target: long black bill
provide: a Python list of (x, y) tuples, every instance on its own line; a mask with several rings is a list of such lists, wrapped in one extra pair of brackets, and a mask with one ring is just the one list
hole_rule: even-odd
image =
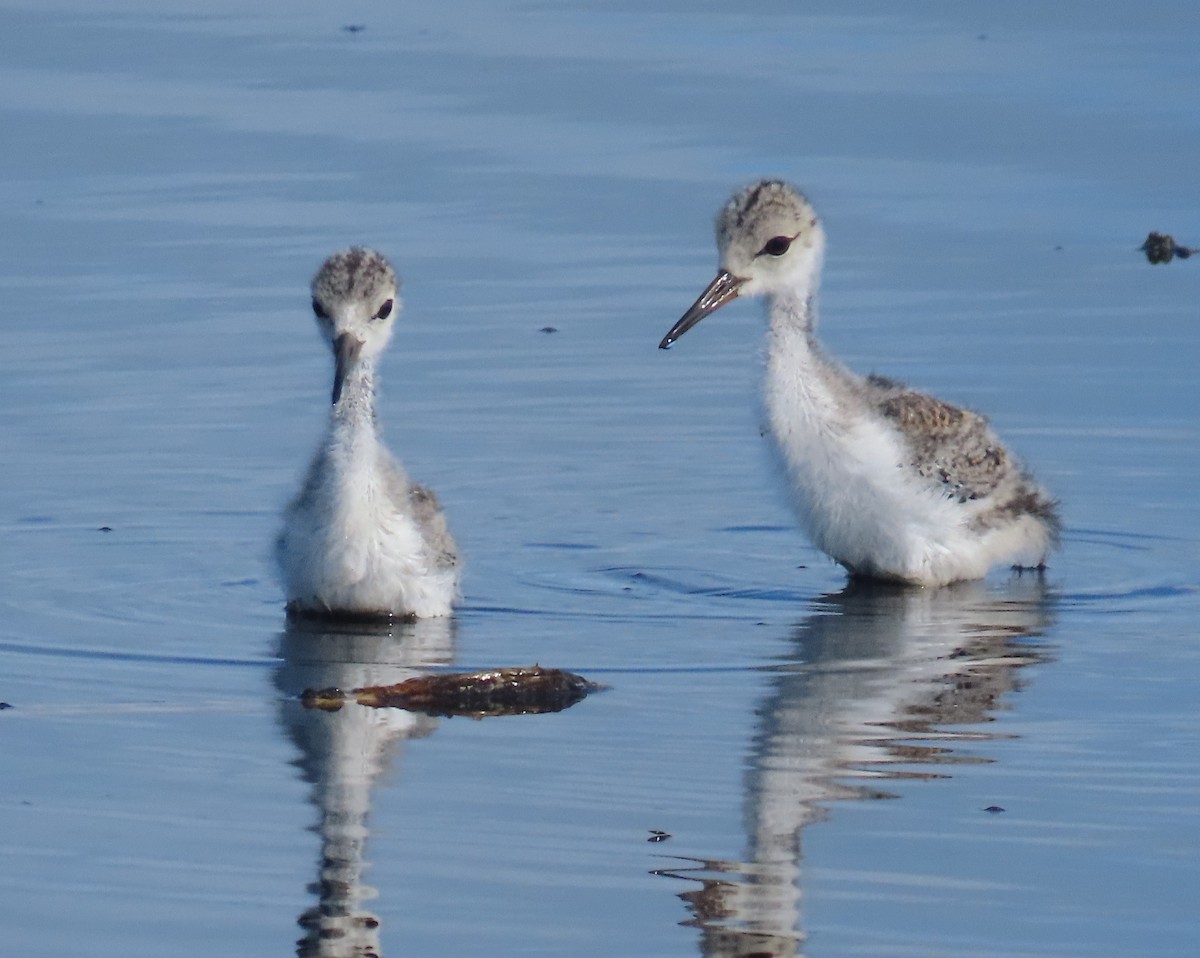
[(332, 404), (336, 405), (340, 399), (345, 379), (351, 367), (356, 363), (364, 343), (347, 332), (336, 336), (333, 342), (333, 348), (335, 359), (335, 373), (332, 394)]
[(668, 349), (683, 335), (705, 317), (737, 297), (744, 280), (736, 277), (726, 271), (721, 271), (695, 302), (675, 324), (658, 345), (660, 349)]

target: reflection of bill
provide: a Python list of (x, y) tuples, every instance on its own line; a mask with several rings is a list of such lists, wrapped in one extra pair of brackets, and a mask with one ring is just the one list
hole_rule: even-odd
[(375, 892), (363, 883), (371, 785), (390, 763), (400, 742), (433, 733), (439, 720), (417, 712), (357, 707), (327, 711), (305, 708), (298, 698), (305, 689), (334, 687), (348, 689), (401, 683), (452, 661), (455, 621), (443, 618), (376, 627), (355, 625), (342, 628), (303, 622), (291, 624), (281, 639), (282, 662), (274, 678), (282, 697), (280, 720), (301, 752), (300, 769), (312, 788), (311, 799), (318, 812), (318, 829), (322, 842), (319, 878), (310, 888), (318, 902), (299, 916), (304, 935), (297, 943), (297, 955), (346, 958), (380, 954), (379, 919), (361, 906)]
[(1003, 694), (1018, 687), (1017, 669), (1045, 657), (1023, 639), (1038, 635), (1049, 623), (1048, 602), (1040, 576), (1017, 578), (1003, 593), (976, 582), (935, 590), (851, 584), (845, 591), (817, 600), (813, 614), (794, 628), (792, 654), (772, 679), (751, 753), (746, 784), (746, 862), (688, 860), (656, 873), (698, 882), (698, 886), (681, 894), (693, 915), (687, 924), (702, 928), (701, 951), (706, 958), (753, 955), (759, 958), (797, 955), (805, 936), (800, 921), (801, 830), (822, 816), (831, 799), (887, 797), (873, 783), (892, 777), (944, 777), (950, 764), (981, 759), (954, 752), (957, 743), (986, 739), (978, 733), (953, 733), (943, 726), (986, 722)]

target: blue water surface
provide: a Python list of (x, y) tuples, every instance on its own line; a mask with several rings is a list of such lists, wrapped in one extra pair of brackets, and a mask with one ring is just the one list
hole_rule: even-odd
[[(384, 3), (0, 1), (0, 279), (5, 319), (0, 337), (0, 702), (0, 934), (12, 955), (465, 955), (1192, 956), (1198, 928), (1200, 569), (1197, 262), (1150, 266), (1136, 249), (1153, 228), (1200, 247), (1198, 12), (1183, 4), (706, 3)], [(734, 304), (665, 354), (655, 344), (713, 275), (712, 216), (732, 189), (761, 174), (788, 176), (809, 191), (829, 234), (821, 329), (834, 354), (984, 412), (1064, 504), (1066, 543), (1044, 579), (1008, 575), (934, 592), (855, 588), (796, 531), (757, 425), (762, 321), (753, 304)], [(405, 310), (383, 369), (382, 429), (413, 475), (438, 491), (466, 557), (465, 604), (455, 620), (381, 629), (288, 629), (269, 547), (327, 414), (329, 363), (309, 315), (307, 281), (326, 254), (352, 242), (380, 247), (403, 275)], [(428, 671), (534, 664), (572, 669), (610, 687), (563, 713), (475, 720), (350, 707), (330, 713), (303, 708), (303, 689), (396, 682)]]

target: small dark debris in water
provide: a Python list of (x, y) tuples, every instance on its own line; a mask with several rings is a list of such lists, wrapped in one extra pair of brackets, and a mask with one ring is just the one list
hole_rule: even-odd
[(977, 40), (982, 41), (988, 40), (988, 34), (982, 33), (977, 35)]
[(342, 31), (352, 34), (356, 34), (365, 31), (367, 28), (365, 24), (347, 24), (342, 26)]
[(108, 526), (102, 526), (98, 528), (98, 531), (105, 533), (108, 533), (113, 531), (112, 527)]
[(1196, 249), (1178, 245), (1172, 236), (1152, 231), (1139, 249), (1145, 253), (1147, 259), (1151, 264), (1168, 263), (1174, 258), (1186, 259), (1200, 251)]
[(543, 333), (550, 334), (558, 332), (558, 328), (551, 326), (545, 326), (540, 328), (539, 332)]
[(6, 710), (14, 708), (10, 703), (6, 702), (0, 702), (0, 710)]
[(305, 707), (335, 712), (351, 699), (361, 705), (373, 708), (398, 708), (439, 716), (468, 716), (478, 718), (494, 716), (559, 712), (577, 703), (590, 693), (605, 688), (574, 673), (557, 669), (545, 669), (536, 665), (530, 668), (508, 668), (467, 673), (433, 674), (416, 677), (394, 685), (357, 688), (347, 694), (338, 689), (306, 690), (300, 698)]
[(672, 837), (668, 832), (656, 829), (651, 829), (647, 841), (652, 842), (661, 842), (667, 840)]
[(997, 814), (1002, 813), (1006, 811), (1006, 809), (1000, 806), (996, 805), (992, 805), (982, 809), (986, 812), (990, 814)]

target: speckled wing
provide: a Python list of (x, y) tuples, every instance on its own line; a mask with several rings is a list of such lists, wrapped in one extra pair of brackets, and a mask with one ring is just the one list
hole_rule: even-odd
[(436, 494), (426, 487), (411, 481), (403, 467), (385, 449), (381, 449), (378, 472), (384, 483), (385, 493), (394, 504), (397, 511), (411, 516), (417, 525), (428, 548), (432, 568), (436, 570), (452, 570), (458, 563), (456, 544), (449, 530), (445, 516)]
[(444, 512), (435, 494), (429, 488), (413, 483), (408, 492), (413, 513), (430, 548), (436, 567), (440, 569), (453, 569), (457, 564), (457, 547), (448, 527)]
[(947, 496), (962, 502), (985, 497), (996, 491), (1015, 468), (1006, 450), (992, 431), (984, 417), (907, 388), (883, 377), (871, 377), (868, 384), (875, 389), (875, 407), (901, 434), (911, 454), (910, 465), (922, 476), (939, 485)]

